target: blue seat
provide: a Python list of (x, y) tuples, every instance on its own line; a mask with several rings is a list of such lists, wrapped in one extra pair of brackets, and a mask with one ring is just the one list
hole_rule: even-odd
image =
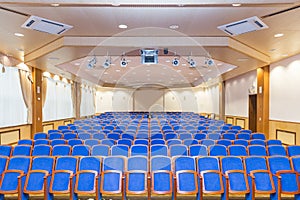
[(71, 147), (72, 146), (68, 145), (62, 144), (64, 145), (57, 145), (53, 146), (52, 152), (52, 156), (67, 156), (71, 154)]
[(158, 139), (164, 139), (164, 138), (163, 134), (159, 132), (160, 133), (151, 133), (150, 137), (151, 135), (150, 139), (151, 137), (151, 140)]
[(125, 168), (125, 161), (124, 157), (120, 156), (109, 156), (111, 157), (106, 157), (103, 159), (103, 163), (101, 177), (100, 192), (102, 196), (102, 198), (107, 199), (113, 199), (120, 198), (124, 199), (124, 192), (122, 186), (124, 184), (122, 181), (122, 177), (124, 176)]
[(171, 139), (167, 141), (167, 144), (170, 148), (171, 145), (175, 145), (182, 144), (182, 141), (179, 139)]
[(71, 155), (74, 156), (89, 156), (90, 154), (90, 147), (86, 145), (75, 145), (72, 147), (72, 151)]
[(130, 156), (138, 156), (136, 155), (147, 156), (148, 158), (148, 146), (144, 145), (132, 145), (130, 151)]
[(198, 194), (198, 178), (196, 168), (196, 162), (194, 158), (193, 157), (185, 156), (180, 156), (174, 158), (172, 163), (174, 163), (173, 172), (176, 178), (176, 180), (175, 184), (177, 189), (175, 194), (177, 199), (183, 198), (181, 199), (190, 198), (196, 199)]
[(155, 156), (150, 159), (151, 180), (151, 198), (168, 199), (172, 199), (173, 185), (173, 177), (171, 169), (171, 160), (169, 157), (163, 156)]
[(81, 157), (79, 161), (78, 171), (76, 173), (76, 183), (74, 189), (74, 196), (75, 196), (77, 200), (79, 195), (85, 196), (87, 194), (95, 194), (95, 199), (99, 199), (100, 198), (99, 187), (100, 183), (101, 165), (101, 158), (92, 156), (87, 156), (85, 157)]
[(132, 140), (130, 139), (119, 139), (117, 142), (117, 144), (124, 145), (128, 146), (130, 148), (132, 144)]
[(253, 139), (249, 141), (249, 145), (261, 145), (265, 146), (266, 145), (265, 140), (257, 139)]
[(225, 189), (225, 194), (222, 195), (226, 197), (230, 194), (238, 193), (241, 195), (245, 195), (250, 194), (250, 189), (249, 187), (247, 175), (241, 158), (239, 157), (228, 156), (226, 157), (222, 157), (221, 159), (222, 173), (225, 174), (226, 178), (227, 179), (223, 178), (223, 181), (227, 183), (225, 185), (224, 183)]
[(210, 133), (207, 135), (207, 139), (217, 140), (221, 139), (221, 134), (217, 133)]
[(41, 139), (47, 139), (48, 138), (48, 134), (43, 132), (37, 132), (39, 133), (35, 133), (34, 136), (34, 140)]
[(204, 139), (200, 141), (200, 144), (202, 144), (208, 147), (211, 145), (214, 145), (215, 143), (215, 141), (210, 139)]
[(134, 145), (139, 144), (148, 145), (149, 143), (150, 142), (146, 139), (135, 139), (134, 141)]
[(63, 134), (56, 132), (52, 133), (49, 134), (48, 132), (49, 135), (48, 138), (49, 140), (58, 139), (62, 139), (63, 138)]
[(113, 145), (111, 148), (111, 155), (114, 156), (123, 156), (128, 157), (129, 155), (129, 147), (126, 145)]
[(135, 136), (133, 133), (125, 133), (121, 135), (121, 138), (124, 139), (134, 140)]
[(271, 139), (272, 140), (267, 140), (266, 143), (268, 145), (282, 145), (282, 144), (281, 140)]
[(131, 198), (136, 199), (147, 199), (148, 197), (148, 192), (147, 188), (148, 188), (147, 182), (148, 168), (148, 161), (147, 157), (141, 156), (135, 156), (128, 158), (127, 166), (126, 179), (127, 182), (126, 187), (126, 198), (131, 199)]
[(197, 133), (194, 135), (194, 139), (199, 140), (197, 141), (201, 140), (206, 139), (206, 134), (202, 133)]
[(66, 144), (66, 140), (62, 139), (52, 139), (54, 140), (50, 140), (50, 144), (51, 146), (62, 145)]
[(212, 156), (227, 156), (227, 151), (226, 146), (222, 145), (215, 144), (217, 145), (211, 145), (208, 147), (209, 151), (209, 155)]
[(250, 140), (250, 134), (246, 133), (240, 133), (236, 135), (236, 138), (239, 139)]
[(174, 139), (178, 139), (178, 135), (175, 133), (168, 133), (166, 134), (165, 135), (165, 140)]
[(248, 146), (248, 140), (241, 139), (237, 139), (233, 141), (233, 144), (236, 145), (242, 145), (246, 147)]
[(192, 156), (207, 156), (208, 154), (207, 147), (205, 145), (197, 144), (198, 145), (193, 145), (189, 146), (189, 155)]
[(93, 147), (94, 145), (98, 145), (99, 144), (99, 140), (97, 139), (86, 139), (88, 140), (84, 140), (84, 144), (88, 146)]
[(64, 138), (65, 140), (76, 139), (77, 138), (77, 134), (75, 133), (64, 133)]
[(48, 145), (50, 142), (50, 140), (46, 139), (38, 139), (34, 141), (34, 145), (42, 145), (40, 144)]
[(110, 146), (101, 144), (100, 144), (93, 146), (91, 150), (91, 156), (109, 156), (110, 154)]
[(193, 138), (192, 134), (188, 133), (182, 133), (180, 134), (179, 135), (179, 139), (183, 140), (188, 139), (193, 139)]
[(33, 145), (34, 143), (34, 141), (30, 139), (23, 139), (19, 140), (17, 144), (20, 145)]
[(91, 139), (91, 134), (87, 133), (78, 133), (78, 139), (84, 140), (88, 139)]
[(52, 173), (49, 191), (50, 195), (60, 196), (63, 195), (68, 195), (70, 199), (74, 199), (74, 194), (72, 191), (74, 187), (75, 183), (75, 176), (74, 176), (77, 170), (78, 162), (78, 161), (77, 157), (69, 156), (64, 156), (56, 158), (56, 161), (53, 173)]
[(266, 140), (265, 134), (261, 133), (252, 133), (251, 135), (251, 139), (255, 139)]
[(60, 131), (58, 130), (51, 129), (53, 130), (48, 130), (48, 133), (49, 135), (53, 133), (60, 133)]
[(299, 156), (300, 154), (300, 146), (298, 145), (290, 145), (292, 146), (287, 146), (287, 148), (288, 156), (292, 157), (293, 156)]
[(136, 139), (149, 139), (149, 138), (148, 134), (144, 133), (139, 133), (137, 134), (136, 135)]
[(241, 126), (236, 125), (232, 125), (234, 126), (231, 126), (231, 130), (238, 130), (238, 131), (242, 130)]
[(9, 157), (5, 156), (1, 156), (0, 154), (0, 177), (5, 170), (6, 170), (7, 164), (9, 160)]
[(199, 187), (200, 193), (200, 199), (203, 199), (203, 195), (205, 194), (214, 195), (220, 195), (224, 196), (224, 189), (223, 178), (220, 167), (218, 158), (209, 156), (207, 157), (199, 157), (197, 160), (197, 165), (198, 173), (200, 177), (200, 183), (199, 185), (203, 187)]
[(107, 139), (119, 140), (120, 138), (120, 134), (116, 133), (110, 133), (107, 135)]
[(13, 150), (12, 146), (8, 145), (0, 145), (0, 156), (5, 156), (10, 157), (11, 156), (12, 148)]
[(83, 141), (80, 139), (69, 139), (71, 140), (67, 140), (68, 145), (72, 146), (72, 147), (76, 145), (83, 144)]
[(12, 156), (31, 156), (32, 150), (32, 146), (28, 145), (18, 145), (14, 147), (12, 151)]
[(50, 156), (52, 153), (52, 147), (49, 145), (36, 145), (33, 147), (32, 156)]
[(30, 157), (20, 156), (15, 156), (10, 158), (7, 166), (6, 170), (3, 171), (1, 179), (0, 192), (0, 197), (1, 199), (5, 199), (5, 195), (10, 194), (15, 195), (17, 194), (19, 199), (23, 199), (27, 196), (23, 193), (26, 176), (30, 167), (31, 163), (31, 159)]
[(232, 145), (228, 146), (228, 152), (230, 156), (248, 156), (248, 153), (246, 147), (242, 145)]
[(273, 175), (273, 180), (275, 185), (276, 193), (271, 195), (270, 198), (271, 200), (280, 199), (281, 195), (284, 194), (289, 194), (289, 195), (293, 194), (295, 195), (295, 199), (299, 199), (300, 188), (298, 172), (293, 170), (289, 158), (282, 156), (271, 156), (273, 157), (268, 157), (268, 161), (269, 167), (270, 170)]
[(32, 164), (30, 169), (27, 174), (24, 189), (24, 193), (28, 195), (30, 198), (30, 195), (44, 197), (44, 199), (52, 199), (53, 197), (47, 191), (49, 190), (51, 177), (52, 172), (55, 161), (56, 160), (52, 157), (48, 156), (42, 156), (38, 157), (34, 157), (32, 160)]
[(151, 145), (150, 148), (150, 154), (151, 158), (153, 156), (168, 156), (168, 147), (166, 145), (158, 144), (156, 145)]
[(246, 172), (248, 175), (248, 180), (250, 188), (250, 193), (246, 195), (246, 200), (255, 199), (256, 194), (262, 194), (260, 193), (267, 194), (274, 194), (275, 192), (275, 187), (272, 176), (271, 172), (268, 169), (266, 159), (263, 157), (252, 156), (254, 157), (248, 157), (244, 160)]
[(111, 147), (111, 146), (115, 145), (116, 141), (115, 143), (115, 140), (111, 139), (103, 139), (102, 141), (101, 139), (101, 144), (103, 144), (107, 145)]
[(173, 145), (169, 146), (169, 156), (173, 157), (174, 156), (187, 156), (188, 154), (188, 149), (186, 145), (182, 145), (178, 144), (177, 145)]
[(151, 145), (157, 145), (158, 144), (165, 145), (165, 140), (163, 139), (155, 139), (151, 140)]
[(59, 127), (58, 125), (58, 130), (61, 130), (68, 129), (70, 128), (66, 125), (60, 125)]
[(238, 131), (241, 133), (252, 134), (252, 131), (247, 129), (242, 130)]
[(183, 139), (183, 144), (187, 146), (199, 144), (198, 141), (199, 140), (193, 139), (185, 139), (184, 141)]
[(267, 151), (265, 147), (266, 146), (260, 145), (250, 145), (247, 147), (248, 149), (249, 156), (267, 156)]
[(271, 145), (267, 147), (268, 155), (271, 156), (287, 156), (287, 153), (285, 147), (281, 145)]
[(95, 139), (102, 140), (106, 138), (106, 135), (103, 133), (97, 133), (92, 135), (92, 139)]
[(225, 145), (223, 146), (229, 147), (227, 146), (232, 145), (232, 141), (228, 139), (221, 139), (217, 141), (216, 144)]
[(233, 133), (225, 133), (222, 135), (223, 139), (234, 140), (236, 139), (236, 135)]

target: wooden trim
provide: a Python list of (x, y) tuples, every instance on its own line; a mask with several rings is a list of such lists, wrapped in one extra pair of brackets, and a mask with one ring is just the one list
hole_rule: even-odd
[(65, 125), (72, 123), (72, 120), (70, 119), (66, 120), (64, 120), (63, 123)]
[(55, 120), (43, 121), (43, 124), (51, 123), (63, 121), (63, 122), (68, 121), (72, 122), (72, 120), (76, 119), (74, 118), (66, 118), (64, 119), (59, 119)]
[(274, 120), (268, 120), (271, 122), (275, 122), (284, 123), (288, 123), (293, 124), (300, 125), (300, 122), (294, 122), (288, 121)]
[(5, 129), (16, 128), (29, 125), (33, 125), (31, 124), (19, 124), (21, 125), (8, 126), (0, 127), (0, 131), (1, 133), (1, 129)]
[(235, 120), (235, 124), (238, 125), (238, 121), (243, 121), (243, 124), (242, 129), (245, 129), (246, 122), (245, 124), (246, 120), (243, 118), (238, 118), (238, 116)]
[[(18, 131), (18, 139), (19, 141), (21, 137), (20, 136), (21, 130), (19, 129), (11, 129), (13, 130), (4, 131), (0, 132), (0, 135), (1, 135), (3, 134), (9, 133), (12, 132)], [(1, 137), (2, 136), (0, 136), (0, 144), (2, 144)], [(9, 143), (8, 145), (17, 144), (15, 143)]]
[[(296, 140), (297, 142), (296, 138), (297, 140), (297, 136), (296, 132), (289, 131), (280, 129), (276, 129), (276, 139), (278, 139), (278, 135), (279, 133), (277, 132), (285, 132), (285, 133), (294, 135), (294, 144), (292, 144), (292, 145), (296, 145)], [(291, 144), (282, 143), (285, 145), (291, 145)]]
[(47, 123), (42, 125), (43, 127), (44, 130), (44, 127), (48, 126), (52, 126), (52, 129), (54, 129), (54, 123)]
[[(232, 121), (232, 125), (234, 125), (234, 117), (232, 117), (226, 116), (226, 121), (227, 125), (229, 123), (228, 120), (229, 119), (233, 120)], [(231, 124), (231, 123), (230, 122), (230, 124)]]

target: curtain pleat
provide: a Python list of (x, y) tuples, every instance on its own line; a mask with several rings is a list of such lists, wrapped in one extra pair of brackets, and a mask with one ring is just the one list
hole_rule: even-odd
[(32, 84), (28, 77), (29, 75), (30, 77), (30, 72), (22, 70), (19, 69), (18, 71), (19, 73), (21, 89), (22, 89), (22, 93), (24, 102), (27, 108), (27, 121), (29, 124), (32, 123)]

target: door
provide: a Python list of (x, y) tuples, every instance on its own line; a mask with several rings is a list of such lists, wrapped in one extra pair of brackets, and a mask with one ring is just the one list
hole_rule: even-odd
[(249, 129), (253, 131), (251, 132), (256, 132), (257, 126), (257, 94), (251, 94), (253, 95), (249, 95), (249, 118), (248, 116), (249, 122)]

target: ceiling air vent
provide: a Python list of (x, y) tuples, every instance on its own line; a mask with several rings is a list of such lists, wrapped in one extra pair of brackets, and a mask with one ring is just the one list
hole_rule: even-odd
[(24, 28), (32, 29), (35, 30), (52, 34), (60, 35), (61, 34), (72, 28), (73, 26), (68, 25), (58, 22), (53, 21), (43, 18), (35, 16), (30, 16), (22, 26)]
[(255, 31), (267, 28), (269, 27), (257, 17), (255, 16), (253, 17), (252, 17), (239, 21), (224, 25), (218, 27), (219, 29), (232, 36), (234, 36), (242, 34), (249, 32)]

